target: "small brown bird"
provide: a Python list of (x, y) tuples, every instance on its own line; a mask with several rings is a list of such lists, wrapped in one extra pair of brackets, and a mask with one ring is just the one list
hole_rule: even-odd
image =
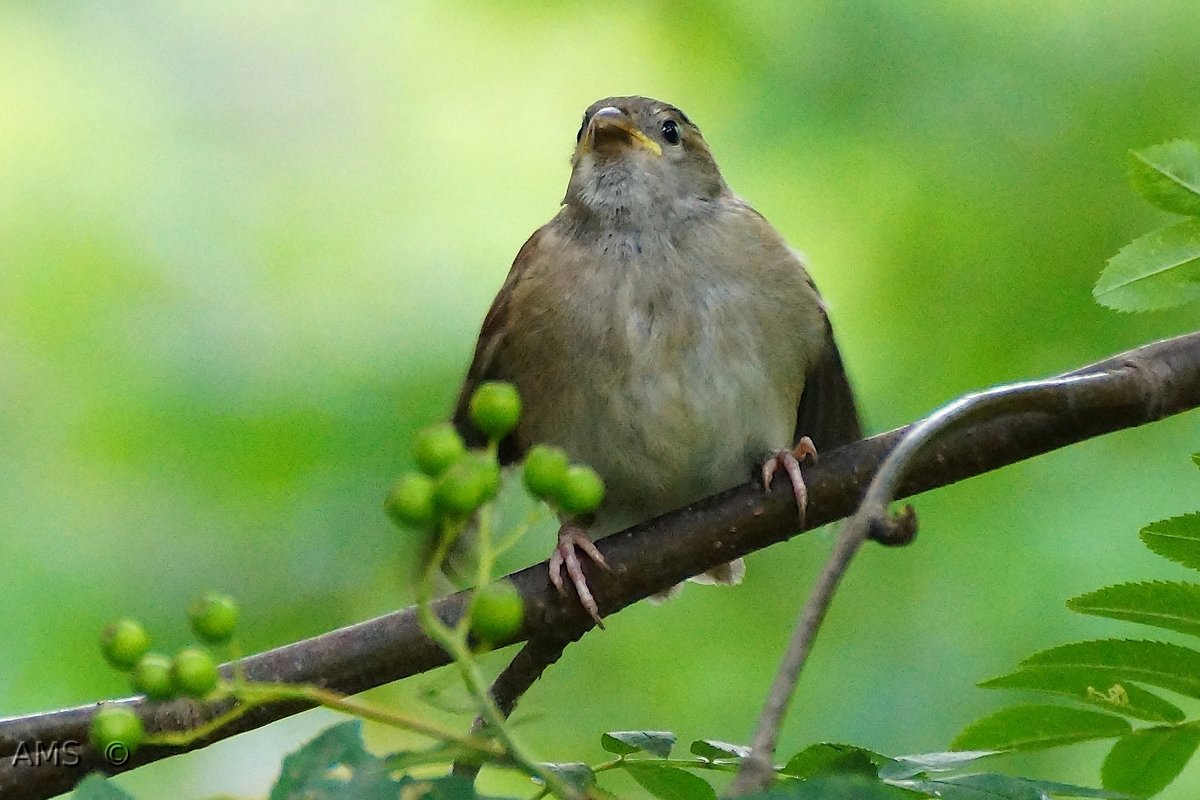
[[(573, 460), (593, 466), (606, 482), (606, 497), (588, 527), (597, 538), (740, 484), (757, 472), (767, 489), (778, 465), (788, 473), (802, 515), (806, 498), (798, 461), (862, 437), (856, 406), (821, 298), (799, 257), (764, 218), (728, 188), (700, 131), (678, 107), (637, 96), (600, 99), (584, 113), (563, 205), (555, 217), (526, 240), (487, 315), (456, 407), (455, 424), (471, 442), (481, 441), (467, 414), (468, 399), (481, 381), (512, 381), (525, 405), (519, 426), (501, 445), (501, 460), (510, 463), (536, 442), (562, 446)], [(599, 612), (580, 566), (577, 548), (602, 567), (604, 560), (578, 521), (564, 520), (550, 565), (550, 580), (564, 594), (563, 566), (587, 611), (600, 624)], [(740, 559), (694, 580), (738, 584), (745, 570)]]

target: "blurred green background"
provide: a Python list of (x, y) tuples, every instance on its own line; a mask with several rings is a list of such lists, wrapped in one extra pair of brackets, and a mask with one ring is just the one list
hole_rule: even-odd
[[(406, 438), (447, 414), (485, 311), (523, 240), (558, 208), (580, 111), (599, 96), (640, 92), (677, 103), (703, 128), (729, 182), (806, 254), (826, 297), (872, 433), (908, 422), (967, 389), (1054, 373), (1196, 326), (1196, 310), (1123, 316), (1094, 305), (1089, 290), (1107, 257), (1161, 220), (1126, 186), (1126, 150), (1200, 132), (1200, 5), (1193, 2), (800, 3), (154, 3), (2, 3), (0, 7), (0, 578), (0, 715), (78, 704), (127, 691), (96, 655), (96, 632), (116, 614), (139, 614), (170, 649), (186, 642), (180, 610), (201, 589), (223, 588), (245, 604), (247, 646), (262, 650), (405, 605), (411, 544), (384, 519), (380, 503), (392, 478), (409, 465)], [(1016, 698), (972, 688), (1037, 648), (1087, 636), (1139, 634), (1132, 626), (1068, 615), (1065, 598), (1119, 580), (1183, 575), (1143, 550), (1135, 535), (1140, 524), (1200, 507), (1191, 452), (1200, 448), (1200, 418), (1192, 415), (1107, 437), (918, 498), (924, 530), (910, 549), (865, 551), (834, 605), (783, 736), (782, 752), (819, 740), (850, 741), (892, 753), (941, 749), (967, 721)], [(747, 583), (736, 591), (691, 587), (671, 604), (630, 608), (569, 652), (521, 704), (522, 734), (546, 760), (598, 760), (600, 731), (645, 727), (746, 742), (798, 606), (832, 539), (823, 531), (750, 558)], [(143, 796), (263, 795), (285, 752), (333, 718), (317, 712), (121, 778)], [(1096, 784), (1103, 745), (1010, 760), (1003, 768)], [(375, 693), (419, 712), (429, 678)], [(1200, 764), (1162, 796), (1188, 798), (1200, 790)], [(552, 538), (543, 530), (516, 561), (544, 558)], [(371, 728), (372, 743), (395, 747), (396, 738)]]

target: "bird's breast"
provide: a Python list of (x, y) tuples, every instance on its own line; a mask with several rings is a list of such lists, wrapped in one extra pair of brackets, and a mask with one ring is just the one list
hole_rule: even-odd
[(787, 318), (787, 308), (773, 306), (772, 295), (735, 275), (707, 275), (637, 259), (625, 261), (621, 269), (595, 270), (574, 276), (553, 316), (558, 317), (555, 351), (565, 356), (559, 365), (547, 356), (529, 368), (540, 372), (538, 395), (554, 407), (530, 406), (524, 436), (530, 441), (546, 441), (564, 446), (573, 458), (595, 467), (608, 484), (607, 517), (600, 526), (614, 530), (746, 481), (752, 460), (790, 443), (803, 376), (803, 356), (776, 322)]

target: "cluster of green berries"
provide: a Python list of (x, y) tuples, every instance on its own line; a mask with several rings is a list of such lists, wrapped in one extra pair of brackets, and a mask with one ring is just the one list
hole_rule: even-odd
[[(389, 513), (400, 525), (427, 530), (445, 519), (465, 519), (494, 497), (499, 488), (500, 470), (494, 455), (488, 451), (469, 451), (464, 441), (451, 424), (445, 423), (421, 431), (414, 439), (413, 452), (419, 471), (403, 475), (389, 493), (386, 504)], [(603, 482), (595, 471), (583, 465), (571, 465), (564, 450), (539, 444), (530, 450), (524, 461), (524, 483), (529, 492), (569, 516), (580, 516), (595, 510), (604, 496)], [(504, 382), (484, 382), (472, 396), (469, 405), (471, 420), (495, 444), (515, 428), (521, 414), (521, 400), (514, 386)]]
[[(150, 651), (150, 636), (141, 624), (131, 619), (121, 619), (104, 628), (100, 641), (102, 653), (111, 666), (129, 674), (133, 688), (153, 700), (165, 700), (181, 696), (203, 698), (217, 688), (220, 678), (214, 657), (206, 647), (192, 646), (181, 649), (173, 657)], [(195, 600), (188, 609), (191, 628), (200, 640), (209, 645), (223, 645), (232, 638), (240, 613), (236, 602), (226, 595), (210, 592)], [(93, 745), (102, 750), (118, 743), (133, 752), (144, 738), (142, 721), (130, 708), (111, 706), (100, 709), (93, 717), (90, 734)]]
[[(413, 442), (413, 454), (419, 471), (403, 475), (389, 492), (385, 505), (390, 516), (402, 526), (430, 531), (445, 521), (463, 521), (496, 496), (500, 483), (500, 468), (495, 456), (495, 445), (514, 430), (521, 416), (522, 404), (516, 388), (507, 382), (494, 381), (482, 383), (470, 398), (469, 411), (473, 424), (486, 435), (493, 446), (485, 450), (469, 450), (460, 435), (450, 423), (437, 424), (418, 433)], [(592, 468), (572, 463), (561, 448), (538, 444), (529, 450), (523, 462), (523, 481), (528, 492), (570, 518), (593, 513), (604, 497), (604, 483)], [(471, 603), (471, 633), (483, 643), (497, 642), (518, 631), (524, 618), (520, 595), (510, 581), (499, 581), (477, 589)]]

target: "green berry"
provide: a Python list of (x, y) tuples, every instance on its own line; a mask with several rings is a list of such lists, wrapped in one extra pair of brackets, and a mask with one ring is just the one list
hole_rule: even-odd
[(193, 697), (202, 697), (210, 693), (218, 685), (219, 675), (215, 664), (208, 650), (196, 647), (189, 647), (181, 650), (175, 657), (172, 669), (172, 681), (177, 693)]
[(140, 718), (131, 709), (119, 706), (106, 706), (97, 711), (91, 721), (89, 737), (94, 746), (106, 754), (110, 754), (112, 746), (120, 746), (127, 749), (125, 755), (132, 754), (140, 744), (144, 737), (144, 727)]
[(503, 580), (483, 586), (475, 592), (470, 608), (470, 629), (472, 634), (482, 642), (491, 643), (501, 641), (517, 633), (522, 626), (524, 615), (524, 605), (517, 589), (511, 581)]
[(413, 448), (414, 457), (421, 471), (433, 478), (440, 476), (466, 453), (466, 444), (451, 423), (443, 423), (420, 431), (414, 439)]
[(107, 626), (102, 633), (100, 643), (104, 657), (114, 668), (124, 671), (130, 670), (147, 650), (150, 643), (150, 637), (140, 623), (129, 619), (121, 619)]
[(482, 384), (473, 394), (470, 401), (470, 416), (475, 425), (492, 440), (500, 440), (514, 429), (521, 414), (521, 400), (516, 388), (508, 382), (490, 381)]
[(418, 473), (410, 473), (401, 477), (392, 488), (385, 501), (385, 509), (395, 522), (402, 526), (420, 529), (431, 527), (436, 520), (436, 508), (434, 502), (434, 481), (425, 475)]
[(192, 629), (202, 640), (210, 644), (224, 643), (232, 636), (239, 617), (239, 607), (231, 596), (213, 592), (209, 592), (191, 603), (188, 612)]
[(172, 678), (173, 661), (167, 656), (159, 653), (146, 653), (134, 666), (131, 677), (134, 690), (142, 693), (152, 700), (164, 700), (175, 696), (175, 689)]
[(496, 495), (500, 480), (500, 468), (493, 458), (481, 455), (473, 455), (456, 463), (439, 478), (434, 489), (434, 503), (441, 513), (454, 517), (463, 517), (472, 514), (483, 504)]
[(561, 510), (573, 517), (593, 512), (599, 505), (603, 498), (605, 487), (602, 479), (592, 468), (582, 465), (574, 465), (568, 469), (566, 476), (560, 485), (556, 499)]
[(483, 487), (475, 477), (467, 464), (459, 463), (450, 468), (438, 480), (434, 490), (434, 502), (439, 512), (452, 517), (465, 517), (473, 513), (483, 502)]
[(557, 495), (567, 475), (570, 464), (566, 453), (562, 449), (546, 445), (534, 445), (525, 457), (523, 467), (523, 477), (525, 486), (532, 495), (541, 498), (552, 498)]

